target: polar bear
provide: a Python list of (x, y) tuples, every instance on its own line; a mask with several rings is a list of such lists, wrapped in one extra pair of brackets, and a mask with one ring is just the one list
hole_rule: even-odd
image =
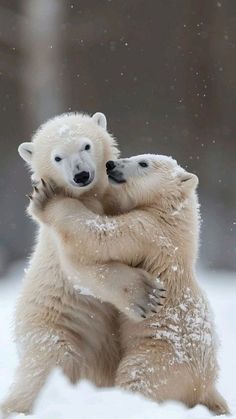
[(162, 309), (152, 317), (137, 323), (127, 318), (121, 320), (121, 334), (122, 356), (116, 375), (116, 385), (142, 394), (157, 401), (163, 401), (168, 399), (177, 400), (191, 407), (200, 402), (218, 415), (229, 412), (226, 402), (216, 389), (218, 366), (216, 357), (217, 343), (209, 304), (196, 279), (195, 265), (198, 249), (199, 223), (199, 210), (196, 189), (198, 182), (197, 176), (187, 172), (170, 157), (148, 154), (124, 159), (107, 161), (107, 171), (109, 179), (113, 186), (109, 190), (110, 198), (105, 201), (111, 206), (105, 210), (114, 214), (108, 217), (95, 214), (78, 201), (51, 190), (49, 185), (41, 185), (39, 190), (34, 193), (31, 208), (32, 213), (44, 223), (54, 228), (61, 250), (67, 259), (67, 267), (71, 266), (71, 272), (76, 271), (78, 261), (75, 250), (78, 239), (82, 242), (84, 255), (89, 256), (94, 260), (94, 255), (100, 263), (107, 263), (111, 260), (141, 267), (149, 272), (154, 278), (159, 277), (167, 291), (166, 301)]
[[(89, 379), (99, 386), (109, 386), (113, 384), (116, 370), (120, 359), (120, 348), (118, 336), (118, 312), (111, 304), (101, 303), (108, 301), (136, 321), (151, 314), (154, 309), (153, 301), (159, 301), (158, 287), (153, 282), (145, 271), (133, 268), (116, 261), (93, 265), (82, 250), (79, 258), (80, 248), (83, 244), (78, 235), (75, 250), (77, 266), (80, 258), (80, 263), (75, 275), (68, 276), (63, 265), (63, 256), (59, 251), (56, 235), (52, 228), (40, 223), (35, 249), (24, 280), (23, 287), (16, 309), (16, 317), (15, 334), (20, 353), (20, 360), (15, 379), (9, 395), (2, 408), (6, 412), (29, 412), (39, 391), (53, 367), (59, 365), (72, 382), (76, 382), (80, 377)], [(80, 114), (65, 114), (49, 121), (40, 128), (34, 136), (32, 142), (20, 144), (19, 154), (27, 163), (33, 173), (33, 181), (36, 186), (41, 179), (53, 179), (56, 185), (63, 189), (65, 194), (76, 200), (81, 199), (88, 208), (98, 214), (103, 214), (102, 202), (104, 193), (109, 185), (106, 173), (105, 162), (118, 156), (118, 149), (115, 141), (106, 129), (106, 119), (103, 114), (97, 113), (92, 117)], [(96, 293), (97, 300), (91, 295), (90, 282)]]

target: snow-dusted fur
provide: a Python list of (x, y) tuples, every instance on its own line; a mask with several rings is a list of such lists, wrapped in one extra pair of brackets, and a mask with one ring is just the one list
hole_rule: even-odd
[(51, 193), (49, 201), (41, 191), (39, 200), (44, 201), (41, 207), (36, 201), (35, 196), (30, 209), (42, 222), (52, 226), (58, 237), (58, 245), (73, 273), (77, 270), (78, 258), (75, 250), (78, 243), (85, 258), (89, 257), (92, 263), (107, 263), (111, 260), (141, 267), (149, 272), (153, 278), (159, 277), (167, 290), (166, 302), (161, 311), (150, 318), (137, 323), (125, 318), (121, 318), (122, 358), (116, 374), (116, 384), (126, 389), (139, 392), (157, 401), (171, 399), (180, 401), (191, 407), (198, 403), (202, 403), (217, 414), (228, 413), (227, 404), (217, 391), (215, 385), (217, 379), (218, 367), (216, 357), (217, 343), (211, 313), (206, 297), (199, 287), (195, 275), (195, 264), (198, 248), (199, 224), (199, 213), (197, 196), (195, 191), (198, 181), (196, 176), (187, 172), (177, 165), (176, 161), (164, 156), (145, 155), (114, 161), (114, 168), (109, 171), (110, 180), (117, 184), (105, 202), (110, 203), (106, 210), (111, 216), (96, 215), (77, 200)]
[[(2, 408), (6, 413), (15, 412), (29, 412), (39, 391), (53, 367), (60, 366), (72, 382), (76, 382), (80, 378), (87, 378), (99, 386), (109, 386), (114, 384), (115, 373), (120, 359), (120, 348), (118, 336), (118, 311), (111, 305), (100, 301), (110, 301), (133, 318), (139, 319), (143, 314), (141, 306), (150, 313), (150, 294), (154, 297), (156, 289), (146, 272), (109, 260), (108, 264), (92, 266), (92, 259), (84, 253), (84, 242), (78, 234), (74, 250), (77, 262), (77, 270), (76, 275), (69, 276), (64, 268), (64, 259), (57, 246), (57, 238), (52, 228), (41, 223), (36, 242), (35, 249), (25, 276), (22, 291), (17, 303), (15, 333), (20, 355), (19, 366), (9, 395)], [(105, 169), (106, 161), (119, 156), (115, 141), (106, 130), (106, 120), (103, 114), (98, 113), (91, 117), (79, 114), (66, 114), (50, 120), (39, 129), (34, 136), (32, 142), (20, 144), (19, 153), (31, 168), (35, 184), (50, 179), (68, 195), (77, 200), (81, 198), (88, 208), (96, 213), (103, 213), (101, 202), (108, 185), (108, 181)], [(100, 300), (93, 298), (88, 288), (90, 281)]]

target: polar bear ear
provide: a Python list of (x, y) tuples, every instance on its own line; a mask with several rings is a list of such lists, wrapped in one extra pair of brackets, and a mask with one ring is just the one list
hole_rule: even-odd
[(181, 187), (184, 191), (189, 192), (196, 189), (197, 187), (199, 182), (198, 177), (194, 174), (188, 172), (184, 172), (180, 175)]
[(19, 155), (21, 156), (23, 160), (30, 164), (32, 160), (33, 151), (34, 147), (34, 144), (31, 142), (27, 142), (20, 144), (20, 146), (18, 148)]
[(107, 125), (107, 121), (106, 116), (102, 113), (99, 112), (95, 113), (92, 117), (92, 118), (97, 125), (105, 129), (106, 131)]

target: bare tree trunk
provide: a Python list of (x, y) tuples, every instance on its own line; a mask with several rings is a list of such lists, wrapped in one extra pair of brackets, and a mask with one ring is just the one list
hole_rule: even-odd
[[(33, 230), (34, 228), (24, 214), (27, 203), (25, 195), (31, 188), (29, 178), (16, 151), (19, 143), (28, 140), (33, 130), (47, 118), (64, 111), (64, 94), (60, 71), (62, 69), (64, 46), (60, 40), (61, 26), (64, 13), (65, 2), (56, 0), (22, 0), (22, 14), (14, 13), (4, 9), (2, 22), (5, 18), (5, 27), (9, 30), (5, 34), (4, 41), (8, 43), (10, 48), (16, 47), (14, 64), (9, 61), (13, 69), (9, 68), (9, 73), (16, 75), (17, 88), (15, 89), (12, 101), (11, 118), (3, 121), (2, 138), (4, 142), (4, 161), (1, 165), (1, 180), (5, 179), (0, 185), (1, 208), (0, 215), (3, 215), (4, 222), (0, 223), (1, 232), (0, 255), (0, 273), (4, 271), (11, 260), (24, 257), (32, 244)], [(2, 108), (6, 102), (6, 94), (1, 96)], [(12, 29), (13, 21), (17, 27), (16, 35)], [(7, 154), (8, 148), (11, 152), (11, 160)], [(7, 77), (5, 83), (9, 83)]]
[(62, 90), (62, 86), (60, 70), (63, 56), (63, 45), (61, 45), (60, 36), (62, 24), (62, 19), (64, 15), (64, 2), (56, 0), (23, 0), (23, 12), (26, 18), (26, 24), (24, 23), (22, 29), (22, 44), (24, 48), (25, 60), (23, 79), (23, 93), (25, 104), (28, 112), (28, 124), (30, 123), (30, 129), (35, 128), (47, 118), (63, 111), (63, 101), (64, 93)]

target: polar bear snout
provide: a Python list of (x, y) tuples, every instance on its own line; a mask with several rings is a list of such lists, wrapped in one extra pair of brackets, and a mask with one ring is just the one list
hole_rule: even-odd
[(73, 178), (73, 181), (77, 184), (81, 186), (85, 186), (92, 182), (93, 178), (94, 177), (89, 175), (91, 174), (87, 171), (82, 171), (80, 172), (75, 174)]
[(110, 160), (108, 161), (107, 161), (106, 165), (107, 173), (108, 173), (113, 170), (116, 166), (114, 161)]
[[(113, 161), (109, 161), (109, 167), (107, 167), (107, 171), (108, 178), (110, 183), (125, 183), (126, 181), (125, 177), (124, 179), (124, 175), (121, 170), (117, 170), (115, 163)], [(112, 165), (113, 162), (113, 167)], [(105, 165), (107, 166), (107, 164)]]
[[(111, 160), (106, 163), (106, 169), (108, 177), (110, 183), (120, 184), (121, 183), (125, 183), (126, 181), (123, 173), (120, 169), (119, 171), (119, 164)], [(117, 167), (118, 165), (118, 169)]]

